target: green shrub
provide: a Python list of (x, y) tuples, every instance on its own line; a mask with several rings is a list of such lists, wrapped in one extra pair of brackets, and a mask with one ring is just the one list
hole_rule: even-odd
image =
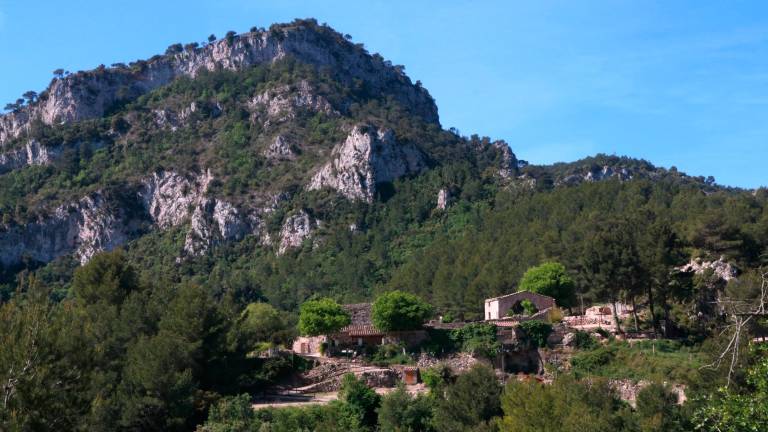
[(524, 299), (520, 304), (522, 308), (525, 315), (530, 316), (538, 312), (538, 308), (531, 301), (527, 299)]
[(413, 359), (405, 352), (405, 346), (402, 344), (385, 344), (377, 347), (376, 351), (372, 357), (372, 361), (376, 364), (382, 366), (396, 364), (408, 364), (413, 363)]
[(497, 329), (495, 325), (484, 323), (474, 323), (466, 325), (462, 328), (453, 330), (450, 335), (456, 346), (460, 346), (462, 351), (489, 358), (494, 358), (499, 352), (501, 348), (501, 344), (497, 341)]
[(574, 346), (579, 349), (584, 350), (589, 350), (594, 348), (598, 346), (598, 342), (590, 333), (583, 331), (578, 330), (574, 334)]
[(530, 321), (523, 321), (519, 326), (523, 333), (523, 337), (525, 341), (536, 347), (545, 347), (547, 342), (548, 337), (552, 331), (552, 325), (543, 321), (535, 320)]

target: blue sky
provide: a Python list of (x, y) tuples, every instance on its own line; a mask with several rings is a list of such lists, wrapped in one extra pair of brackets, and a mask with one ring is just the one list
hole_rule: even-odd
[(600, 152), (645, 158), (660, 166), (674, 166), (693, 175), (714, 175), (719, 183), (750, 188), (768, 184), (765, 166), (768, 161), (768, 2), (762, 1), (513, 1), (246, 1), (242, 0), (196, 1), (52, 1), (0, 0), (0, 101), (3, 105), (27, 90), (42, 90), (50, 79), (52, 70), (60, 67), (73, 71), (148, 57), (177, 42), (202, 41), (210, 32), (221, 36), (228, 30), (245, 31), (252, 26), (265, 26), (299, 17), (314, 17), (365, 44), (368, 49), (404, 66), (412, 80), (420, 79), (437, 101), (443, 126), (506, 140), (519, 157), (538, 164), (573, 160)]

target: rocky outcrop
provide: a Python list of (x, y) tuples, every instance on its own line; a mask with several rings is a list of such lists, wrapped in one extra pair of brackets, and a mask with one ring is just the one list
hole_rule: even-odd
[(437, 204), (436, 208), (439, 210), (444, 210), (447, 208), (450, 197), (451, 199), (450, 192), (445, 188), (443, 188), (439, 190), (437, 198)]
[(303, 80), (294, 86), (284, 85), (269, 89), (254, 97), (248, 104), (251, 109), (255, 111), (254, 115), (255, 119), (261, 120), (265, 127), (294, 119), (301, 110), (330, 115), (338, 115), (326, 98), (318, 95), (307, 81)]
[(27, 259), (42, 262), (49, 262), (60, 256), (73, 253), (81, 263), (85, 263), (97, 252), (110, 250), (126, 241), (132, 233), (132, 225), (119, 206), (112, 206), (102, 193), (95, 193), (75, 203), (58, 207), (51, 215), (23, 226), (8, 227), (0, 231), (0, 263), (6, 266), (13, 266)]
[(419, 85), (414, 85), (401, 69), (393, 66), (379, 56), (371, 56), (361, 47), (353, 44), (336, 32), (311, 20), (306, 20), (284, 25), (273, 26), (270, 30), (250, 32), (221, 40), (204, 46), (133, 63), (128, 66), (106, 68), (102, 66), (92, 71), (76, 73), (62, 78), (55, 78), (35, 103), (11, 113), (0, 116), (0, 145), (20, 135), (34, 118), (50, 125), (100, 117), (117, 102), (132, 99), (168, 83), (180, 76), (194, 77), (204, 70), (240, 70), (254, 65), (270, 63), (290, 56), (304, 63), (332, 71), (340, 81), (351, 84), (355, 80), (362, 80), (370, 92), (390, 95), (406, 109), (428, 122), (438, 123), (437, 108), (429, 93)]
[(518, 162), (516, 156), (512, 151), (507, 143), (503, 141), (495, 141), (492, 145), (501, 155), (498, 175), (504, 179), (513, 178), (517, 175), (518, 169)]
[(627, 181), (632, 179), (635, 177), (635, 173), (630, 169), (623, 167), (615, 167), (606, 165), (601, 167), (595, 167), (585, 172), (566, 175), (557, 181), (557, 185), (576, 185), (585, 182), (593, 182), (614, 179), (621, 181)]
[[(234, 205), (225, 201), (207, 196), (208, 187), (213, 178), (210, 172), (189, 178), (173, 172), (161, 172), (144, 181), (140, 196), (145, 208), (151, 219), (158, 228), (165, 229), (189, 222), (190, 227), (186, 237), (183, 252), (186, 256), (202, 255), (217, 245), (227, 242), (240, 240), (249, 234), (257, 234), (263, 243), (269, 243), (268, 233), (264, 232), (262, 220), (255, 211), (250, 214), (246, 211), (237, 209)], [(269, 207), (262, 212), (269, 212)]]
[(268, 160), (273, 161), (292, 160), (297, 156), (297, 152), (293, 145), (289, 141), (289, 139), (279, 134), (270, 144), (263, 154)]
[[(250, 223), (258, 222), (258, 219), (247, 220), (236, 208), (229, 203), (215, 199), (207, 199), (197, 205), (191, 217), (191, 225), (185, 241), (184, 252), (189, 255), (201, 255), (221, 243), (240, 240), (253, 231)], [(256, 229), (260, 225), (256, 223)]]
[[(263, 222), (263, 215), (271, 212), (285, 198), (286, 194), (276, 194), (261, 207), (239, 208), (228, 202), (207, 196), (208, 187), (213, 177), (209, 172), (195, 176), (184, 176), (174, 172), (157, 172), (140, 183), (137, 194), (126, 199), (109, 198), (102, 192), (94, 193), (74, 203), (58, 207), (47, 216), (27, 224), (0, 227), (0, 264), (13, 267), (27, 259), (45, 263), (64, 255), (73, 254), (82, 263), (86, 263), (95, 253), (112, 250), (151, 228), (163, 230), (190, 223), (182, 253), (183, 257), (200, 255), (223, 243), (242, 240), (246, 235), (254, 234), (262, 245), (271, 245), (272, 241)], [(281, 231), (280, 253), (297, 246), (319, 225), (303, 211), (287, 219)], [(135, 209), (130, 215), (127, 209)]]
[(738, 275), (738, 271), (732, 264), (727, 262), (724, 256), (721, 256), (718, 260), (712, 261), (705, 261), (700, 258), (693, 259), (687, 264), (679, 268), (680, 271), (685, 272), (692, 272), (696, 274), (703, 274), (709, 270), (711, 270), (715, 276), (724, 281), (727, 282), (734, 278)]
[(143, 186), (139, 193), (142, 202), (151, 219), (159, 228), (164, 229), (179, 225), (187, 220), (191, 209), (198, 205), (203, 200), (209, 184), (213, 177), (209, 172), (191, 179), (174, 172), (157, 172), (143, 182)]
[(344, 142), (333, 150), (332, 159), (315, 174), (308, 185), (308, 189), (313, 190), (328, 187), (351, 199), (361, 199), (369, 202), (373, 200), (377, 183), (388, 182), (406, 175), (420, 172), (426, 167), (425, 156), (413, 145), (396, 143), (392, 130), (379, 129), (369, 126), (359, 125), (354, 127)]
[[(609, 385), (619, 398), (627, 403), (635, 409), (637, 405), (637, 398), (640, 392), (652, 383), (642, 380), (636, 382), (628, 379), (615, 379), (609, 381)], [(671, 385), (664, 383), (662, 384), (677, 398), (676, 403), (680, 405), (684, 404), (687, 400), (686, 391), (687, 387), (682, 384), (677, 384)]]
[(280, 241), (278, 250), (278, 254), (282, 255), (289, 249), (301, 246), (305, 239), (309, 238), (312, 233), (318, 226), (319, 222), (311, 217), (306, 211), (302, 210), (286, 219), (280, 231)]
[(61, 154), (62, 150), (61, 146), (53, 147), (48, 147), (41, 145), (37, 140), (29, 140), (24, 147), (8, 151), (4, 153), (0, 154), (0, 174), (2, 174), (31, 165), (44, 165), (49, 163), (58, 158)]

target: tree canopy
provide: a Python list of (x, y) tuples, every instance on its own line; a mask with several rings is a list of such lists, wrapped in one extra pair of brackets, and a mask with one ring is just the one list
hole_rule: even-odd
[(413, 330), (421, 328), (424, 322), (432, 315), (433, 311), (432, 306), (415, 295), (396, 290), (383, 294), (376, 299), (372, 306), (372, 320), (375, 327), (382, 331), (398, 331)]
[(329, 298), (306, 301), (300, 306), (298, 328), (300, 333), (304, 335), (313, 336), (321, 335), (335, 332), (347, 325), (351, 322), (350, 315), (336, 302)]
[(572, 278), (568, 274), (564, 265), (556, 262), (545, 262), (526, 271), (521, 280), (519, 286), (520, 290), (525, 290), (552, 297), (556, 300), (557, 304), (562, 307), (569, 308), (573, 306), (575, 302), (575, 284)]

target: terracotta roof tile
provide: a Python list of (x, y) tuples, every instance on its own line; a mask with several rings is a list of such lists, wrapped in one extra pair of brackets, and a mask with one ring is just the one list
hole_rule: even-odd
[(360, 336), (382, 336), (385, 334), (378, 330), (372, 325), (360, 325), (352, 324), (341, 329), (339, 333), (345, 333), (349, 336), (355, 337)]

